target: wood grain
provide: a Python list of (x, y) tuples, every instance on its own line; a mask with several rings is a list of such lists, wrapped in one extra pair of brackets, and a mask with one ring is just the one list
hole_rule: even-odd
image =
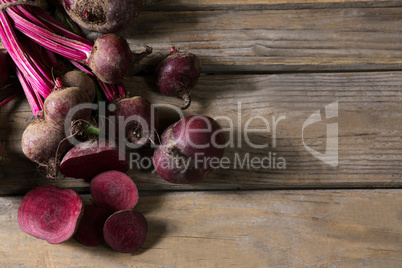
[[(193, 104), (185, 114), (204, 114), (212, 117), (227, 116), (219, 120), (233, 146), (229, 143), (225, 156), (231, 161), (228, 170), (224, 166), (210, 175), (201, 185), (177, 185), (166, 183), (154, 173), (137, 170), (135, 160), (129, 173), (142, 190), (197, 189), (207, 190), (218, 189), (326, 188), (389, 187), (402, 187), (402, 181), (402, 127), (402, 77), (400, 72), (377, 72), (371, 73), (249, 75), (210, 75), (202, 76), (193, 92)], [(38, 173), (35, 166), (22, 155), (20, 145), (21, 134), (32, 117), (27, 101), (15, 101), (0, 111), (0, 140), (9, 153), (12, 163), (6, 170), (6, 177), (1, 180), (0, 194), (14, 194), (24, 192), (36, 185), (50, 182)], [(131, 95), (142, 95), (155, 104), (180, 106), (182, 100), (163, 96), (156, 92), (152, 77), (133, 77), (127, 80), (126, 85), (131, 91)], [(306, 149), (304, 144), (321, 153), (326, 153), (327, 124), (338, 123), (339, 147), (338, 166), (332, 167), (311, 155)], [(325, 119), (325, 105), (338, 102), (338, 117), (321, 121), (303, 129), (303, 125), (309, 116), (319, 110)], [(243, 161), (247, 154), (252, 158), (262, 159), (271, 155), (271, 167), (260, 168), (250, 165), (241, 167), (236, 157)], [(69, 179), (58, 179), (52, 183), (65, 187), (71, 187), (81, 192), (88, 191), (88, 184), (81, 180)], [(161, 122), (173, 122), (178, 117), (173, 109), (160, 107)], [(283, 157), (286, 166), (283, 170), (272, 164), (274, 153), (277, 160)], [(246, 123), (252, 119), (251, 123), (246, 136)], [(255, 148), (253, 144), (268, 146), (265, 148)], [(233, 131), (229, 129), (231, 121), (233, 125)], [(262, 116), (269, 125), (265, 125)]]
[(393, 7), (402, 5), (401, 1), (379, 0), (314, 0), (266, 0), (249, 0), (245, 1), (241, 0), (227, 0), (223, 1), (201, 0), (192, 1), (190, 0), (168, 0), (164, 1), (154, 0), (144, 0), (144, 10), (160, 11), (161, 10), (207, 10), (238, 9), (242, 10), (249, 9), (300, 9), (339, 8), (346, 8), (357, 7), (361, 8), (378, 7)]
[(170, 47), (174, 45), (184, 51), (190, 51), (200, 56), (205, 73), (232, 72), (242, 73), (269, 72), (334, 71), (356, 70), (387, 70), (402, 69), (402, 36), (400, 30), (402, 26), (402, 8), (345, 8), (339, 9), (264, 10), (230, 10), (196, 11), (145, 11), (138, 17), (133, 25), (121, 34), (129, 39), (132, 49), (139, 52), (144, 44), (154, 48), (155, 55), (141, 62), (150, 72), (161, 59), (161, 54), (168, 55)]
[(373, 191), (327, 191), (219, 192), (210, 193), (198, 192), (155, 194), (141, 195), (137, 210), (144, 213), (148, 221), (149, 231), (144, 247), (134, 254), (123, 254), (115, 252), (105, 246), (86, 247), (73, 240), (57, 245), (52, 245), (23, 233), (19, 228), (16, 217), (20, 198), (0, 198), (0, 256), (0, 266), (5, 267), (118, 267), (279, 267), (398, 267), (402, 261), (402, 192), (398, 190), (377, 190)]

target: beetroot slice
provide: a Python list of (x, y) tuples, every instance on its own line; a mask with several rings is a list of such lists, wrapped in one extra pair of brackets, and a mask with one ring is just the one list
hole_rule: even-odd
[(62, 189), (49, 185), (44, 186), (40, 186), (28, 192), (23, 199), (19, 207), (18, 214), (18, 222), (21, 229), (25, 232), (37, 238), (43, 239), (52, 244), (57, 244), (65, 241), (72, 237), (75, 231), (81, 214), (83, 210), (83, 205), (80, 196), (74, 191), (67, 189)]
[(90, 187), (91, 194), (94, 201), (98, 206), (112, 211), (127, 210), (133, 209), (137, 203), (139, 198), (138, 190), (135, 184), (132, 179), (125, 174), (119, 171), (108, 171), (100, 174), (94, 177), (91, 182)]
[(104, 226), (103, 230), (104, 238), (107, 244), (113, 249), (120, 252), (124, 253), (128, 253), (136, 251), (142, 246), (145, 241), (148, 227), (147, 222), (145, 218), (141, 213), (134, 211), (128, 210), (123, 211), (119, 211), (111, 215), (107, 220)]
[(119, 152), (116, 143), (109, 141), (100, 142), (98, 141), (86, 141), (76, 145), (68, 151), (61, 161), (59, 169), (61, 174), (67, 177), (77, 178), (90, 179), (100, 173), (111, 170), (117, 170), (123, 172), (128, 171), (129, 167), (124, 154)]
[(84, 245), (89, 246), (96, 246), (101, 244), (104, 242), (103, 233), (103, 226), (107, 219), (111, 214), (111, 212), (102, 208), (91, 205), (85, 205), (84, 209), (84, 213), (81, 219), (74, 237), (77, 241)]

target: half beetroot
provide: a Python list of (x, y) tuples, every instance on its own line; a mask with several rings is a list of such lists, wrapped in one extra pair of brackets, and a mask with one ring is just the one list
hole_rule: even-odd
[(39, 239), (43, 239), (52, 244), (57, 244), (65, 241), (72, 237), (75, 231), (82, 212), (83, 212), (83, 205), (80, 196), (74, 191), (67, 189), (61, 189), (57, 187), (49, 185), (40, 186), (28, 192), (23, 199), (19, 207), (18, 214), (18, 222), (21, 229), (25, 232)]
[(83, 142), (76, 145), (67, 152), (61, 161), (59, 169), (60, 173), (67, 177), (89, 179), (91, 179), (98, 174), (110, 170), (117, 170), (123, 172), (128, 171), (129, 167), (124, 153), (119, 152), (117, 144), (112, 141), (99, 141), (89, 140), (84, 142)]
[(111, 214), (111, 212), (105, 209), (92, 205), (85, 205), (84, 213), (81, 219), (74, 237), (77, 241), (84, 245), (89, 246), (96, 246), (101, 244), (104, 242), (103, 233), (103, 226), (107, 219)]
[(91, 194), (94, 201), (98, 206), (112, 211), (127, 210), (133, 209), (137, 203), (139, 198), (138, 191), (136, 185), (132, 179), (125, 174), (119, 171), (113, 170), (104, 172), (94, 177), (91, 182), (90, 187)]
[(107, 244), (113, 249), (120, 252), (124, 253), (128, 253), (136, 251), (142, 246), (145, 241), (148, 228), (147, 222), (144, 216), (140, 213), (135, 211), (129, 210), (119, 211), (111, 215), (107, 220), (104, 226), (103, 230), (104, 238)]

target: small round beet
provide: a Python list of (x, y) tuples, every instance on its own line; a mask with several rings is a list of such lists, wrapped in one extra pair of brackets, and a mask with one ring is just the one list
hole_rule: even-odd
[(115, 32), (124, 28), (136, 17), (138, 16), (142, 8), (142, 0), (63, 0), (63, 5), (66, 11), (71, 18), (75, 22), (84, 29), (97, 32), (108, 33)]
[(117, 144), (112, 141), (97, 141), (89, 140), (77, 144), (66, 153), (61, 161), (59, 169), (61, 174), (67, 177), (87, 179), (91, 179), (98, 174), (110, 170), (118, 170), (124, 172), (126, 172), (129, 168), (128, 164), (125, 158), (125, 154), (123, 152), (119, 152)]
[(188, 108), (191, 103), (190, 91), (197, 84), (201, 71), (201, 64), (199, 59), (196, 55), (191, 53), (179, 52), (172, 48), (173, 52), (162, 61), (157, 68), (156, 73), (156, 83), (161, 93), (167, 96), (176, 96), (184, 99), (185, 103), (181, 109), (183, 110)]
[(83, 209), (82, 201), (79, 195), (74, 191), (67, 189), (62, 189), (49, 185), (44, 186), (40, 186), (28, 192), (23, 199), (18, 210), (18, 222), (21, 229), (25, 232), (37, 238), (43, 239), (52, 244), (62, 243), (72, 237), (75, 231)]
[(57, 174), (57, 170), (61, 157), (72, 146), (65, 137), (64, 132), (58, 129), (54, 128), (44, 120), (38, 120), (28, 125), (23, 134), (21, 144), (22, 150), (26, 157), (42, 166), (47, 168), (48, 177), (54, 178)]
[(70, 71), (66, 73), (61, 77), (61, 81), (64, 87), (79, 87), (83, 89), (88, 95), (89, 99), (89, 101), (93, 101), (95, 98), (96, 93), (96, 89), (94, 81), (85, 73), (81, 71), (75, 71), (77, 70), (73, 71)]
[(82, 108), (72, 115), (72, 118), (66, 118), (71, 110), (78, 107), (77, 105), (89, 102), (93, 102), (89, 98), (88, 94), (80, 87), (69, 87), (67, 88), (63, 88), (59, 90), (53, 91), (46, 99), (44, 103), (44, 117), (47, 122), (56, 128), (64, 130), (65, 124), (65, 119), (71, 119), (71, 123), (72, 121), (80, 119), (85, 120), (89, 120), (91, 113), (91, 109), (87, 108), (83, 109)]
[(226, 139), (219, 124), (213, 119), (206, 116), (192, 115), (183, 118), (166, 129), (161, 136), (161, 145), (155, 150), (153, 160), (154, 166), (158, 174), (165, 180), (172, 183), (186, 184), (199, 182), (216, 168), (217, 164), (223, 156)]
[(142, 246), (145, 241), (148, 228), (146, 219), (141, 213), (134, 211), (128, 210), (123, 211), (119, 211), (111, 215), (107, 220), (104, 226), (103, 230), (104, 238), (107, 244), (113, 249), (120, 252), (124, 253), (128, 253), (136, 251)]
[(149, 101), (142, 97), (137, 96), (135, 97), (122, 99), (116, 103), (116, 128), (117, 138), (121, 141), (124, 137), (130, 143), (141, 145), (147, 142), (158, 127), (158, 117), (156, 109), (154, 109)]
[(96, 246), (101, 244), (104, 242), (103, 231), (104, 224), (108, 218), (111, 214), (109, 211), (102, 208), (97, 207), (93, 205), (85, 205), (83, 215), (79, 223), (76, 233), (74, 234), (74, 238), (79, 242), (84, 245), (89, 246)]
[(105, 83), (120, 84), (129, 71), (132, 65), (133, 59), (133, 55), (129, 46), (126, 40), (120, 36), (115, 34), (105, 34), (98, 38), (95, 42), (89, 58), (89, 66), (97, 77)]
[(138, 191), (137, 187), (133, 180), (124, 173), (117, 171), (113, 170), (104, 172), (94, 177), (91, 182), (90, 187), (91, 195), (94, 201), (98, 206), (112, 211), (127, 210), (133, 209), (137, 203), (139, 198)]

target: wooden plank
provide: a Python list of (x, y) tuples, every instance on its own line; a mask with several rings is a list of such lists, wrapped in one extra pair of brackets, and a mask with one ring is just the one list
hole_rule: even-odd
[(151, 0), (144, 0), (144, 4), (143, 9), (146, 10), (158, 11), (163, 10), (204, 10), (237, 9), (260, 9), (300, 9), (337, 8), (366, 7), (393, 7), (402, 5), (401, 1), (379, 0), (371, 1), (373, 0), (292, 0), (246, 0), (248, 1), (240, 0), (227, 0), (223, 1), (201, 0), (191, 1), (193, 0), (169, 0), (165, 1)]
[[(212, 117), (225, 116), (218, 120), (224, 128), (227, 136), (234, 143), (228, 145), (225, 156), (229, 159), (229, 167), (223, 166), (208, 177), (203, 183), (196, 185), (175, 185), (167, 183), (150, 171), (138, 171), (137, 167), (136, 155), (132, 154), (132, 168), (129, 172), (142, 190), (169, 189), (252, 189), (311, 188), (402, 187), (402, 127), (402, 79), (401, 72), (376, 72), (370, 73), (302, 74), (259, 75), (210, 75), (202, 76), (192, 93), (193, 102), (186, 114), (204, 114)], [(0, 194), (15, 194), (24, 192), (36, 185), (48, 183), (47, 179), (41, 177), (35, 166), (22, 155), (20, 145), (22, 132), (33, 117), (25, 100), (11, 103), (0, 110), (0, 144), (4, 145), (9, 153), (12, 162), (6, 170), (6, 177), (0, 181)], [(171, 97), (166, 97), (156, 92), (152, 77), (132, 77), (125, 82), (132, 95), (142, 95), (155, 104), (181, 106), (182, 100)], [(327, 124), (338, 124), (338, 166), (333, 166), (315, 157), (307, 150), (306, 146), (323, 154), (326, 152), (327, 136)], [(338, 102), (338, 117), (322, 121), (303, 128), (307, 119), (317, 111), (321, 111), (322, 118), (326, 118), (325, 106)], [(69, 179), (58, 179), (54, 183), (61, 186), (73, 188), (81, 192), (88, 191), (88, 184), (81, 180)], [(161, 122), (173, 122), (179, 116), (170, 108), (159, 107), (161, 112)], [(251, 159), (267, 159), (271, 154), (271, 160), (261, 165), (251, 165)], [(266, 145), (266, 148), (255, 148), (253, 144)], [(241, 167), (248, 154), (250, 159)], [(246, 135), (247, 121), (251, 121)], [(285, 163), (285, 167), (277, 165), (281, 161)], [(233, 122), (233, 130), (228, 129)], [(268, 125), (261, 118), (266, 119)]]
[(299, 191), (285, 192), (281, 191), (265, 192), (212, 192), (149, 194), (141, 196), (136, 210), (143, 212), (148, 221), (149, 231), (144, 247), (134, 254), (123, 254), (115, 252), (105, 246), (86, 247), (73, 240), (57, 245), (51, 245), (46, 242), (32, 237), (20, 231), (17, 221), (17, 210), (21, 198), (0, 198), (0, 255), (0, 266), (5, 267), (118, 267), (220, 267), (391, 267), (399, 267), (402, 260), (402, 190), (376, 190), (374, 191)]
[(139, 16), (133, 25), (121, 33), (128, 38), (132, 49), (139, 52), (144, 44), (153, 47), (155, 55), (142, 62), (150, 72), (160, 60), (162, 54), (166, 55), (173, 44), (185, 51), (190, 51), (200, 56), (204, 72), (210, 73), (223, 72), (275, 72), (359, 70), (393, 70), (402, 68), (402, 15), (402, 8), (351, 8), (345, 9), (260, 10), (184, 11), (153, 12), (147, 10)]

